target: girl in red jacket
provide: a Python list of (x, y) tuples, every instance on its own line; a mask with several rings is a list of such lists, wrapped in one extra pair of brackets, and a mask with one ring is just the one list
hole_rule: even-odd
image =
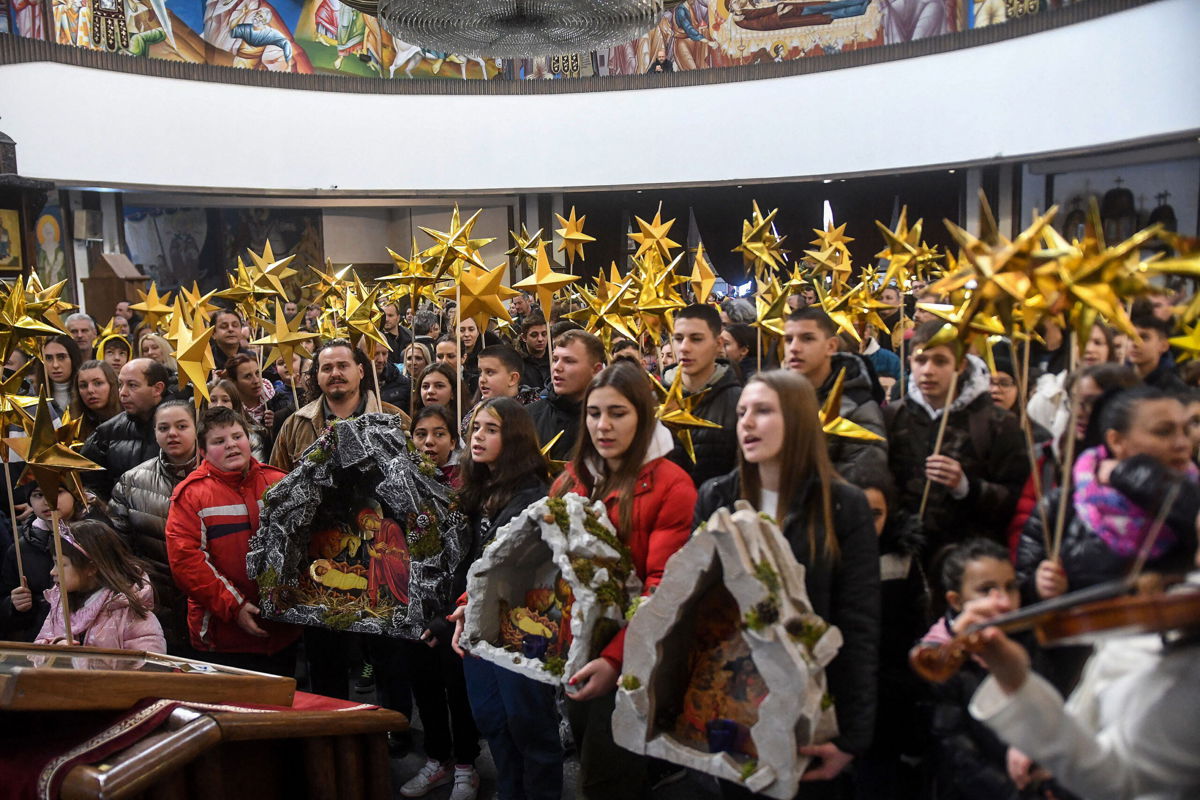
[[(571, 461), (551, 490), (554, 497), (573, 492), (605, 503), (610, 520), (630, 551), (645, 594), (651, 594), (660, 581), (668, 558), (690, 537), (697, 494), (689, 474), (666, 458), (675, 445), (670, 434), (656, 419), (654, 393), (644, 371), (632, 363), (617, 361), (594, 378), (583, 396), (584, 428)], [(581, 757), (580, 796), (588, 798), (640, 797), (646, 774), (646, 759), (618, 747), (612, 739), (611, 724), (617, 680), (621, 671), (624, 637), (623, 630), (594, 659), (569, 678), (568, 716)]]
[(258, 620), (258, 586), (247, 576), (246, 561), (249, 541), (259, 524), (262, 498), (267, 488), (285, 476), (285, 472), (258, 462), (250, 455), (250, 441), (244, 418), (227, 407), (211, 407), (202, 415), (196, 436), (205, 461), (175, 488), (165, 530), (169, 562), (175, 581), (188, 597), (188, 625), (192, 645), (210, 660), (225, 665), (286, 676), (294, 675), (295, 643), (300, 634), (296, 627)]

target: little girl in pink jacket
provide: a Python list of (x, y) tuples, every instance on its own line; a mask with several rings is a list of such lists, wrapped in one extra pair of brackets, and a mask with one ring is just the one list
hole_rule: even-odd
[(70, 602), (72, 637), (75, 644), (108, 649), (122, 649), (165, 653), (166, 647), (161, 625), (151, 612), (154, 605), (153, 591), (145, 571), (116, 532), (102, 522), (85, 520), (59, 527), (62, 539), (63, 563), (56, 565), (51, 574), (57, 584), (44, 592), (50, 611), (34, 643), (49, 644), (65, 642), (66, 634), (60, 590), (66, 589)]

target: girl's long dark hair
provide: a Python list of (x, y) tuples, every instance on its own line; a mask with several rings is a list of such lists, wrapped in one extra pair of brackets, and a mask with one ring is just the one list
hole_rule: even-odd
[(97, 579), (103, 587), (126, 597), (130, 606), (139, 618), (145, 618), (150, 611), (137, 592), (149, 584), (146, 564), (134, 556), (120, 536), (109, 525), (96, 520), (84, 519), (68, 524), (70, 534), (87, 553), (86, 555), (64, 538), (62, 544), (64, 557), (78, 570), (91, 564), (97, 567)]
[[(601, 499), (614, 492), (618, 493), (618, 520), (614, 520), (624, 541), (632, 530), (632, 512), (634, 488), (653, 437), (657, 424), (654, 393), (645, 371), (641, 366), (625, 360), (618, 360), (595, 376), (584, 393), (581, 405), (580, 431), (571, 460), (574, 479), (567, 472), (554, 493), (560, 497), (579, 485), (591, 500)], [(620, 468), (610, 473), (604, 465), (604, 475), (598, 479), (593, 477), (587, 463), (607, 464), (596, 449), (587, 428), (588, 404), (593, 391), (605, 387), (612, 387), (633, 406), (639, 420), (632, 442), (622, 458)]]
[[(804, 513), (807, 519), (810, 558), (815, 558), (817, 543), (814, 535), (823, 521), (824, 534), (821, 544), (824, 555), (831, 560), (837, 558), (839, 549), (833, 518), (831, 485), (842, 481), (829, 458), (825, 436), (819, 421), (819, 406), (814, 388), (806, 378), (789, 370), (776, 369), (755, 374), (746, 384), (762, 383), (777, 394), (784, 425), (778, 506), (781, 516), (785, 516), (794, 496), (807, 478), (815, 480), (818, 491), (809, 495)], [(745, 461), (739, 446), (738, 461), (742, 498), (758, 509), (762, 508), (761, 481), (757, 465)]]
[[(90, 360), (82, 363), (75, 372), (71, 387), (72, 400), (71, 405), (71, 413), (73, 417), (84, 416), (93, 423), (93, 427), (111, 418), (122, 411), (119, 399), (117, 373), (107, 362), (100, 360)], [(103, 374), (109, 386), (109, 393), (107, 405), (102, 411), (96, 412), (89, 408), (83, 403), (78, 384), (79, 375), (83, 370), (99, 369)]]
[(540, 451), (537, 434), (531, 417), (525, 407), (509, 397), (491, 398), (479, 406), (471, 420), (468, 439), (480, 414), (492, 413), (499, 419), (501, 435), (501, 456), (491, 465), (474, 463), (469, 446), (464, 449), (460, 470), (462, 488), (459, 495), (463, 510), (468, 516), (481, 514), (490, 518), (505, 507), (515, 494), (535, 481), (549, 485), (549, 471), (546, 459)]

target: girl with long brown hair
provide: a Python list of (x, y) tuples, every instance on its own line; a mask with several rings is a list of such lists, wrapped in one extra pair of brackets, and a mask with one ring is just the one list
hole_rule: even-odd
[(60, 524), (63, 557), (51, 572), (57, 584), (45, 593), (50, 610), (35, 643), (56, 643), (64, 640), (66, 634), (60, 593), (68, 591), (70, 598), (72, 633), (76, 643), (101, 648), (166, 652), (161, 625), (151, 613), (154, 604), (151, 584), (141, 564), (132, 554), (119, 535), (104, 523), (92, 520), (81, 520), (70, 525)]
[[(449, 635), (452, 647), (463, 659), (466, 689), (479, 732), (487, 739), (496, 766), (500, 797), (533, 800), (559, 800), (562, 790), (562, 752), (553, 688), (484, 660), (464, 654), (459, 645), (464, 608), (461, 604), (450, 618), (456, 627)], [(536, 501), (546, 496), (549, 474), (545, 457), (541, 454), (532, 419), (520, 402), (504, 397), (484, 401), (472, 416), (468, 442), (461, 463), (462, 488), (458, 499), (469, 522), (470, 540), (464, 543), (464, 556), (454, 577), (451, 597), (465, 597), (467, 571), (499, 529)], [(401, 788), (401, 794), (414, 797), (453, 779), (456, 784), (479, 785), (468, 753), (459, 755), (472, 746), (455, 735), (453, 777), (445, 756), (428, 749), (429, 760), (419, 774)], [(447, 632), (432, 624), (425, 641), (432, 646)], [(455, 795), (470, 795), (465, 786)]]
[[(603, 502), (621, 540), (628, 547), (646, 595), (660, 583), (667, 560), (690, 536), (697, 493), (687, 472), (666, 458), (675, 445), (670, 433), (656, 419), (654, 393), (643, 369), (629, 361), (617, 361), (593, 378), (582, 398), (583, 426), (572, 458), (551, 491), (555, 497), (571, 492)], [(568, 716), (580, 753), (579, 796), (587, 798), (638, 797), (644, 788), (647, 760), (615, 745), (611, 730), (616, 685), (623, 659), (624, 634), (622, 630), (596, 657), (568, 679)]]
[(119, 399), (117, 373), (106, 361), (90, 360), (82, 364), (76, 374), (72, 390), (71, 415), (81, 419), (79, 431), (79, 440), (85, 440), (102, 423), (115, 416), (122, 411)]
[[(866, 752), (875, 726), (876, 674), (881, 608), (878, 548), (870, 509), (862, 491), (844, 481), (836, 472), (828, 456), (816, 394), (809, 380), (790, 371), (776, 370), (756, 374), (747, 382), (737, 405), (738, 466), (727, 475), (712, 479), (701, 486), (694, 524), (704, 523), (718, 507), (732, 507), (737, 499), (746, 500), (760, 512), (776, 518), (798, 561), (805, 566), (806, 586), (814, 612), (841, 630), (845, 643), (827, 670), (830, 692), (836, 708), (839, 735), (829, 743), (804, 747), (800, 752), (815, 759), (804, 780), (844, 782), (849, 777), (842, 774), (853, 758)], [(830, 783), (814, 796), (839, 797), (843, 787)], [(726, 796), (737, 796), (736, 788), (722, 785)]]

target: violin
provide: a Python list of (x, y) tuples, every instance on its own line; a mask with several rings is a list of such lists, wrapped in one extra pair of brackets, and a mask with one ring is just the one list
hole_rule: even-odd
[[(919, 643), (909, 652), (910, 665), (922, 679), (937, 683), (945, 682), (958, 672), (968, 656), (979, 650), (982, 644), (981, 633), (986, 628), (996, 628), (1007, 633), (1033, 631), (1042, 646), (1087, 645), (1109, 636), (1200, 631), (1200, 584), (1185, 582), (1181, 579), (1150, 581), (1127, 577), (1070, 593), (973, 625), (944, 644)], [(1165, 590), (1173, 582), (1172, 591)]]

